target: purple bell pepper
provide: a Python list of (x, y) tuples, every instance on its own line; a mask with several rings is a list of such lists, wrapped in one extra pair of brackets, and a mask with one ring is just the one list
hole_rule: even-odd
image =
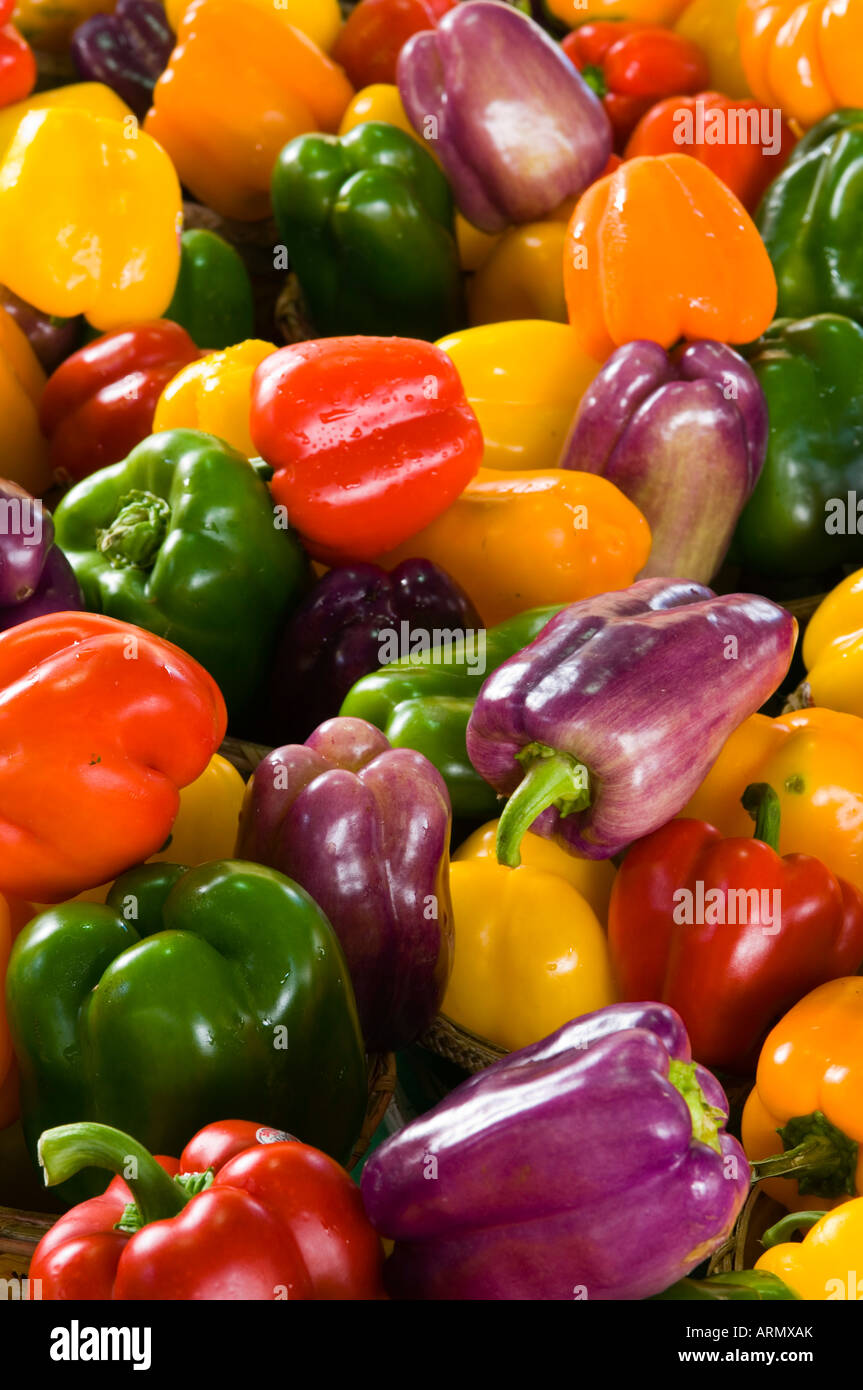
[(659, 1293), (691, 1271), (726, 1239), (747, 1195), (751, 1172), (740, 1144), (724, 1130), (729, 1105), (717, 1078), (694, 1062), (681, 1018), (665, 1004), (616, 1004), (568, 1023), (545, 1040), (510, 1055), (462, 1083), (442, 1103), (388, 1140), (371, 1155), (362, 1174), (361, 1192), (368, 1215), (379, 1232), (396, 1243), (384, 1272), (388, 1292), (396, 1298), (480, 1300), (636, 1300)]
[(176, 41), (167, 20), (163, 6), (155, 0), (119, 0), (112, 14), (95, 14), (76, 28), (71, 41), (71, 55), (81, 78), (103, 83), (115, 91), (141, 120), (151, 106), (154, 84), (164, 71)]
[(422, 754), (406, 749), (392, 749), (382, 732), (360, 719), (337, 718), (325, 722), (302, 744), (278, 748), (259, 764), (247, 789), (237, 848), (240, 856), (278, 869), (305, 888), (327, 915), (341, 942), (349, 967), (368, 1052), (388, 1051), (411, 1043), (430, 1025), (442, 1002), (451, 969), (453, 945), (452, 914), (448, 880), (451, 813), (447, 789), (441, 775)]
[(53, 522), (44, 505), (12, 481), (0, 479), (0, 631), (51, 612), (82, 610), (84, 606), (79, 586), (68, 560), (55, 544)]
[(642, 574), (709, 581), (720, 567), (742, 509), (758, 480), (767, 451), (768, 419), (765, 395), (751, 367), (729, 346), (710, 340), (694, 342), (672, 356), (653, 341), (639, 340), (624, 345), (612, 354), (583, 396), (559, 466), (604, 475), (638, 506), (652, 528), (652, 551)]
[(773, 693), (790, 667), (798, 625), (789, 612), (763, 597), (745, 594), (718, 596), (702, 585), (658, 578), (640, 580), (629, 588), (575, 603), (557, 614), (528, 646), (493, 671), (482, 686), (467, 728), (467, 752), (476, 771), (499, 792), (509, 796), (498, 825), (497, 848), (499, 861), (518, 866), (520, 840), (528, 828), (587, 858), (606, 859), (675, 817), (699, 786), (731, 733)]
[(490, 0), (469, 0), (446, 13), (435, 30), (418, 32), (402, 47), (397, 64), (398, 89), (409, 120), (439, 158), (449, 178), (458, 207), (469, 221), (486, 232), (498, 232), (509, 225), (543, 218), (569, 196), (578, 195), (602, 173), (612, 151), (612, 130), (602, 104), (558, 45), (534, 21), (512, 7)]
[(483, 623), (464, 591), (440, 567), (425, 559), (408, 559), (389, 572), (371, 564), (359, 563), (331, 570), (323, 576), (292, 615), (280, 639), (270, 681), (269, 720), (273, 741), (304, 738), (323, 720), (336, 715), (353, 683), (386, 663), (388, 634), (402, 635), (406, 623), (409, 633), (480, 629)]
[(0, 305), (15, 321), (27, 338), (44, 371), (49, 374), (79, 346), (84, 319), (80, 317), (58, 318), (44, 313), (16, 295), (8, 287), (0, 285)]

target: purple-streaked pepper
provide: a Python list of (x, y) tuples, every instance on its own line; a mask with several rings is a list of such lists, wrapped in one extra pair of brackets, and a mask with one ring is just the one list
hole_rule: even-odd
[(175, 42), (162, 5), (154, 0), (119, 0), (112, 13), (97, 14), (86, 20), (76, 28), (71, 40), (71, 54), (77, 71), (83, 79), (102, 82), (116, 92), (141, 120), (151, 105), (154, 85), (166, 67)]
[(467, 752), (476, 771), (508, 800), (499, 821), (497, 848), (499, 861), (517, 867), (521, 837), (529, 829), (589, 859), (608, 858), (676, 816), (701, 783), (730, 734), (774, 692), (789, 668), (798, 629), (792, 614), (765, 598), (746, 594), (716, 595), (704, 585), (651, 577), (624, 589), (575, 603), (554, 616), (532, 643), (493, 671), (482, 686), (467, 728)]
[(44, 371), (49, 374), (79, 346), (84, 321), (82, 317), (68, 318), (58, 318), (44, 313), (16, 295), (8, 287), (0, 285), (0, 307), (6, 310), (24, 333)]
[(360, 563), (328, 571), (294, 613), (281, 635), (270, 681), (270, 724), (273, 740), (302, 739), (323, 720), (337, 715), (344, 699), (355, 682), (395, 658), (389, 651), (404, 635), (429, 634), (431, 644), (435, 631), (477, 631), (482, 621), (464, 591), (440, 567), (425, 559), (408, 559), (389, 572), (371, 564)]
[(68, 560), (54, 542), (53, 520), (42, 503), (12, 481), (0, 479), (0, 632), (26, 621), (53, 612), (82, 610), (84, 605), (78, 584)]
[(275, 868), (295, 880), (315, 899), (335, 929), (348, 962), (367, 1051), (378, 1052), (409, 1045), (430, 1025), (442, 1002), (451, 968), (453, 946), (452, 913), (448, 882), (451, 809), (445, 782), (424, 755), (407, 749), (392, 749), (384, 734), (362, 719), (336, 718), (323, 723), (304, 743), (277, 748), (259, 764), (246, 791), (237, 850), (240, 856)]
[(665, 1004), (616, 1004), (574, 1020), (543, 1041), (513, 1053), (463, 1083), (437, 1106), (374, 1151), (363, 1171), (361, 1191), (370, 1221), (396, 1246), (384, 1270), (388, 1293), (400, 1298), (479, 1300), (634, 1300), (653, 1296), (686, 1275), (723, 1242), (741, 1209), (749, 1188), (750, 1170), (740, 1144), (724, 1130), (729, 1105), (720, 1084), (710, 1072), (694, 1063), (682, 1019)]
[(767, 406), (763, 391), (751, 367), (729, 346), (710, 340), (695, 341), (671, 356), (656, 342), (638, 339), (619, 348), (607, 361), (583, 396), (558, 466), (604, 475), (637, 505), (651, 526), (652, 550), (642, 576), (666, 576), (709, 582), (722, 563), (738, 518), (757, 481), (765, 460), (768, 432)]
[(415, 34), (400, 50), (397, 67), (398, 90), (410, 121), (437, 156), (449, 178), (458, 207), (469, 221), (488, 233), (543, 218), (568, 197), (578, 195), (601, 174), (612, 151), (612, 129), (601, 103), (557, 44), (532, 19), (508, 5), (491, 0), (468, 0), (446, 13), (436, 29)]

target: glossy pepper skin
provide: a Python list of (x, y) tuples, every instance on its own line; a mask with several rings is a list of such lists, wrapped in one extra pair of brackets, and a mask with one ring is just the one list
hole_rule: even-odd
[[(604, 594), (567, 607), (523, 650), (486, 678), (466, 730), (468, 755), (480, 775), (509, 799), (498, 829), (498, 858), (517, 867), (519, 839), (528, 827), (590, 858), (609, 858), (676, 815), (698, 786), (729, 734), (773, 692), (788, 669), (796, 640), (797, 623), (786, 610), (757, 595), (735, 594), (718, 597), (702, 585), (647, 578), (620, 592)], [(709, 712), (703, 709), (703, 691), (709, 685), (715, 697)]]
[[(278, 1130), (249, 1121), (235, 1120), (210, 1124), (193, 1137), (178, 1161), (150, 1155), (132, 1136), (99, 1124), (77, 1123), (47, 1131), (39, 1141), (39, 1158), (47, 1182), (51, 1185), (90, 1165), (116, 1174), (105, 1193), (68, 1211), (41, 1240), (33, 1258), (43, 1298), (53, 1300), (227, 1300), (313, 1299), (318, 1300), (362, 1300), (383, 1298), (381, 1245), (363, 1210), (358, 1188), (334, 1159)], [(134, 1176), (124, 1181), (131, 1157), (137, 1161)]]
[(736, 10), (741, 59), (747, 80), (756, 99), (780, 108), (804, 128), (812, 126), (839, 107), (863, 106), (863, 74), (857, 57), (863, 47), (863, 17), (858, 6), (830, 0), (743, 0)]
[[(749, 1169), (738, 1142), (724, 1131), (728, 1101), (713, 1075), (693, 1063), (684, 1027), (673, 1010), (658, 1004), (614, 1005), (572, 1021), (544, 1040), (507, 1057), (464, 1082), (436, 1108), (391, 1138), (373, 1153), (363, 1171), (361, 1188), (366, 1210), (377, 1229), (397, 1243), (384, 1271), (387, 1289), (394, 1297), (438, 1299), (640, 1299), (661, 1291), (689, 1272), (719, 1244), (732, 1226), (748, 1191)], [(427, 1181), (430, 1157), (441, 1180)]]
[(708, 62), (710, 87), (736, 100), (749, 98), (752, 94), (743, 69), (736, 20), (736, 6), (727, 4), (727, 0), (689, 0), (673, 27), (675, 32), (692, 40), (702, 49)]
[[(430, 143), (447, 173), (459, 208), (470, 222), (484, 231), (499, 231), (513, 223), (530, 222), (546, 216), (568, 196), (580, 194), (602, 171), (611, 152), (611, 127), (599, 101), (560, 49), (539, 26), (519, 11), (491, 0), (468, 0), (448, 12), (434, 30), (414, 35), (401, 50), (396, 71), (399, 91), (412, 126)], [(543, 161), (536, 161), (537, 143), (542, 143)]]
[(39, 427), (39, 406), (46, 382), (45, 373), (26, 334), (11, 313), (0, 307), (0, 444), (4, 459), (4, 471), (12, 481), (39, 497), (51, 486), (51, 474), (46, 441)]
[(69, 563), (54, 542), (54, 526), (50, 515), (42, 504), (13, 482), (0, 478), (0, 513), (3, 517), (3, 527), (0, 533), (0, 631), (51, 612), (80, 610), (83, 606), (81, 592)]
[(182, 232), (180, 269), (173, 296), (164, 316), (182, 326), (199, 348), (209, 351), (227, 348), (251, 338), (254, 324), (254, 308), (251, 282), (243, 261), (234, 247), (215, 233), (206, 229), (190, 229)]
[(821, 314), (801, 320), (778, 320), (746, 353), (765, 395), (770, 419), (766, 461), (757, 485), (738, 522), (732, 553), (751, 570), (774, 576), (813, 575), (863, 561), (863, 536), (854, 518), (860, 476), (859, 445), (863, 423), (863, 399), (858, 388), (863, 361), (863, 326), (841, 315)]
[(356, 560), (371, 560), (414, 535), (452, 504), (479, 469), (483, 438), (452, 361), (436, 347), (413, 339), (366, 336), (315, 340), (280, 349), (261, 362), (253, 378), (250, 420), (251, 435), (259, 454), (276, 470), (270, 487), (276, 502), (284, 506), (311, 556), (330, 565)]
[[(283, 0), (280, 9), (287, 22), (304, 34), (326, 53), (330, 52), (340, 31), (342, 23), (338, 0)], [(168, 20), (175, 32), (179, 30), (183, 18), (190, 6), (191, 0), (166, 0), (165, 9)], [(251, 0), (262, 9), (272, 8), (271, 0)]]
[[(189, 869), (177, 864), (145, 865), (117, 879), (105, 905), (70, 902), (38, 916), (17, 937), (7, 973), (7, 1011), (21, 1073), (21, 1106), (26, 1138), (34, 1158), (40, 1132), (78, 1117), (136, 1130), (151, 1151), (180, 1150), (188, 1131), (226, 1113), (247, 1119), (260, 1114), (341, 1160), (348, 1158), (360, 1129), (366, 1105), (366, 1068), (353, 993), (340, 946), (321, 909), (300, 887), (269, 867), (228, 859)], [(89, 1177), (70, 1184), (62, 1194), (71, 1201), (101, 1190)]]
[(142, 121), (151, 104), (154, 84), (166, 66), (174, 45), (174, 35), (167, 21), (163, 6), (155, 0), (119, 0), (112, 12), (95, 14), (77, 27), (72, 35), (70, 50), (73, 61), (82, 79), (103, 82), (118, 94)]
[(165, 387), (157, 403), (153, 421), (153, 431), (192, 429), (215, 435), (249, 458), (256, 456), (257, 451), (250, 434), (249, 417), (252, 382), (255, 370), (262, 360), (277, 350), (275, 344), (255, 339), (247, 339), (223, 350), (207, 354), (180, 370)]
[(328, 571), (293, 612), (279, 639), (270, 679), (270, 709), (271, 737), (278, 743), (305, 738), (321, 721), (337, 715), (348, 692), (355, 683), (391, 660), (391, 647), (409, 654), (412, 644), (433, 642), (436, 634), (446, 634), (445, 641), (469, 643), (481, 620), (466, 595), (440, 568), (425, 560), (407, 561), (390, 573), (377, 566), (361, 563)]
[(570, 321), (580, 347), (602, 362), (622, 343), (646, 337), (669, 349), (680, 339), (712, 339), (731, 344), (748, 342), (768, 328), (776, 308), (776, 280), (762, 240), (742, 204), (712, 171), (689, 155), (678, 154), (634, 157), (591, 186), (578, 203), (569, 226), (564, 263), (564, 278)]
[(34, 902), (58, 901), (107, 880), (159, 850), (168, 837), (179, 806), (179, 790), (200, 776), (224, 736), (226, 721), (224, 701), (211, 677), (181, 650), (151, 634), (101, 615), (62, 613), (39, 617), (0, 634), (0, 686), (5, 690), (0, 719), (0, 890)]
[[(21, 100), (29, 95), (36, 83), (37, 69), (35, 57), (31, 48), (14, 24), (3, 21), (0, 13), (0, 108)], [(5, 9), (10, 12), (8, 4)]]
[(309, 37), (290, 23), (290, 12), (244, 0), (196, 0), (184, 10), (167, 68), (155, 86), (153, 102), (144, 127), (168, 152), (182, 181), (199, 201), (226, 217), (250, 222), (270, 215), (270, 180), (276, 157), (286, 142), (306, 131), (334, 131), (354, 91), (341, 68), (331, 61)]
[(0, 156), (5, 157), (20, 124), (25, 115), (50, 109), (58, 109), (76, 111), (119, 123), (124, 130), (132, 128), (124, 122), (135, 122), (134, 113), (120, 97), (108, 87), (99, 82), (78, 82), (32, 94), (23, 100), (0, 109)]
[[(388, 1051), (415, 1041), (434, 1019), (443, 997), (452, 964), (452, 917), (448, 883), (451, 807), (441, 774), (420, 754), (407, 749), (392, 749), (381, 732), (362, 720), (338, 718), (324, 722), (304, 743), (279, 747), (259, 764), (249, 784), (238, 836), (238, 854), (281, 870), (301, 884), (325, 912), (342, 945), (355, 992), (362, 1031), (368, 1052)], [(332, 871), (336, 853), (340, 869)]]
[(151, 433), (156, 403), (163, 389), (182, 367), (200, 355), (189, 334), (177, 323), (162, 319), (113, 331), (78, 349), (53, 372), (40, 399), (39, 424), (50, 445), (50, 462), (56, 481), (75, 482), (119, 461)]
[[(603, 926), (607, 925), (610, 896), (616, 870), (612, 862), (605, 860), (588, 860), (565, 851), (550, 841), (527, 832), (522, 842), (522, 858), (525, 865), (552, 875), (572, 886), (589, 905)], [(496, 841), (498, 821), (493, 819), (472, 833), (459, 847), (453, 856), (453, 863), (466, 861), (472, 863), (496, 858)]]
[(863, 1243), (863, 1197), (841, 1203), (808, 1229), (802, 1240), (773, 1244), (757, 1261), (756, 1272), (765, 1277), (780, 1279), (793, 1289), (797, 1298), (814, 1301), (863, 1301), (863, 1276), (859, 1275), (860, 1250)]
[(361, 0), (350, 12), (334, 46), (332, 56), (344, 69), (355, 88), (360, 89), (372, 84), (395, 82), (397, 61), (400, 50), (413, 34), (434, 29), (441, 18), (454, 7), (456, 0)]
[(858, 570), (847, 577), (827, 595), (807, 625), (802, 650), (810, 698), (815, 705), (863, 717), (863, 570)]
[(708, 823), (677, 818), (629, 848), (615, 880), (609, 918), (609, 942), (615, 975), (624, 999), (658, 998), (677, 1010), (687, 1027), (694, 1055), (705, 1065), (740, 1076), (753, 1073), (760, 1045), (771, 1024), (813, 987), (856, 970), (863, 962), (863, 894), (810, 855), (777, 855), (780, 817), (778, 795), (767, 785), (750, 787), (744, 797), (756, 822), (753, 839), (725, 838)]
[(281, 150), (273, 172), (272, 193), (275, 220), (317, 331), (324, 336), (342, 334), (398, 334), (433, 340), (465, 323), (460, 267), (454, 238), (452, 197), (444, 174), (415, 139), (385, 122), (369, 121), (340, 137), (315, 134), (300, 135)]
[(530, 642), (558, 610), (555, 606), (523, 612), (486, 632), (484, 652), (466, 645), (461, 650), (443, 647), (417, 661), (396, 661), (358, 680), (345, 697), (340, 710), (342, 716), (364, 719), (383, 731), (392, 746), (412, 748), (429, 759), (445, 779), (456, 819), (494, 815), (498, 805), (497, 793), (475, 772), (468, 758), (465, 737), (468, 720), (486, 674)]
[(671, 356), (655, 342), (640, 340), (623, 345), (611, 356), (584, 393), (561, 457), (560, 466), (603, 475), (638, 506), (652, 529), (652, 550), (643, 574), (708, 582), (721, 566), (742, 508), (751, 494), (763, 465), (767, 444), (767, 406), (759, 382), (745, 360), (724, 344), (708, 341), (693, 342)]

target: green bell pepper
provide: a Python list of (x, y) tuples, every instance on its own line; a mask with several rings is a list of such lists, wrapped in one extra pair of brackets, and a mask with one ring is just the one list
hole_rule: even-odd
[[(7, 971), (7, 1013), (20, 1066), (22, 1118), (29, 1149), (33, 1155), (42, 1129), (87, 1118), (133, 1132), (151, 1151), (177, 1155), (197, 1128), (223, 1118), (247, 1118), (282, 1129), (345, 1162), (361, 1129), (367, 1101), (366, 1065), (353, 991), (339, 942), (320, 908), (297, 884), (274, 870), (244, 861), (219, 861), (191, 869), (171, 864), (144, 865), (115, 881), (105, 905), (73, 901), (38, 915), (17, 938)], [(94, 1177), (84, 1173), (63, 1195), (74, 1199)]]
[(857, 488), (863, 501), (860, 460), (863, 437), (863, 328), (850, 318), (832, 314), (822, 314), (796, 321), (777, 320), (760, 340), (744, 350), (766, 395), (769, 414), (768, 450), (763, 471), (737, 525), (732, 554), (749, 568), (770, 576), (791, 577), (827, 574), (846, 564), (863, 565), (863, 525), (857, 521)]
[(406, 747), (425, 754), (446, 780), (455, 818), (489, 818), (499, 813), (498, 795), (475, 771), (466, 753), (466, 728), (478, 693), (488, 674), (532, 641), (561, 606), (552, 606), (525, 611), (487, 631), (483, 670), (474, 669), (476, 661), (441, 661), (441, 650), (436, 648), (412, 660), (393, 662), (355, 682), (341, 706), (340, 715), (363, 718), (383, 731), (393, 747)]
[(306, 582), (307, 562), (295, 534), (280, 527), (266, 484), (244, 456), (219, 439), (201, 432), (177, 429), (148, 437), (123, 460), (82, 480), (62, 499), (54, 514), (56, 538), (76, 573), (89, 609), (135, 624), (171, 641), (197, 659), (216, 678), (233, 716), (248, 702), (266, 674), (278, 625)]
[(776, 273), (779, 293), (777, 315), (798, 318), (828, 312), (841, 314), (863, 321), (863, 239), (859, 233), (863, 212), (863, 109), (846, 109), (833, 113), (813, 128), (794, 150), (786, 167), (769, 188), (758, 211), (757, 223)]
[(218, 350), (244, 341), (254, 334), (254, 306), (251, 282), (242, 258), (232, 246), (214, 232), (204, 229), (190, 229), (182, 233), (180, 269), (172, 300), (163, 317), (178, 323), (185, 329), (199, 349)]
[(322, 336), (346, 334), (397, 335), (434, 340), (465, 324), (461, 277), (453, 230), (453, 205), (448, 183), (433, 159), (410, 135), (385, 122), (367, 122), (340, 137), (310, 133), (293, 139), (280, 153), (271, 179), (274, 216), (287, 250), (289, 268), (296, 273), (315, 327)]
[(732, 1273), (720, 1274), (701, 1279), (685, 1278), (655, 1297), (653, 1301), (793, 1301), (799, 1298), (778, 1276), (766, 1271), (746, 1270)]

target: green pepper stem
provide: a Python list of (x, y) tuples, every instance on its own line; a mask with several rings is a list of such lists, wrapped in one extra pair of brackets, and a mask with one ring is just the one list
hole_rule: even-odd
[(608, 94), (608, 85), (602, 68), (598, 65), (588, 64), (579, 72), (583, 80), (600, 100)]
[(520, 866), (520, 844), (523, 836), (540, 814), (554, 804), (564, 817), (589, 806), (591, 798), (588, 769), (574, 758), (537, 744), (525, 748), (518, 758), (527, 764), (524, 778), (508, 800), (499, 821), (496, 842), (497, 859), (500, 863), (513, 867)]
[(781, 804), (778, 795), (769, 784), (760, 783), (747, 786), (741, 798), (741, 804), (755, 822), (753, 838), (763, 842), (778, 853), (781, 823)]
[(172, 509), (163, 498), (145, 491), (134, 490), (120, 499), (118, 508), (111, 525), (99, 532), (97, 545), (99, 550), (114, 568), (135, 568), (146, 570), (151, 568), (166, 537)]
[(844, 1195), (857, 1196), (856, 1179), (858, 1144), (836, 1126), (831, 1123), (822, 1112), (816, 1111), (806, 1115), (794, 1117), (777, 1131), (786, 1147), (783, 1152), (750, 1163), (754, 1182), (770, 1177), (796, 1177), (800, 1194), (834, 1198)]
[(143, 1224), (175, 1216), (186, 1204), (188, 1196), (141, 1144), (129, 1135), (111, 1127), (93, 1122), (79, 1122), (56, 1127), (43, 1132), (38, 1143), (38, 1160), (43, 1170), (46, 1186), (55, 1186), (88, 1167), (102, 1168), (122, 1177), (134, 1195)]
[(800, 1211), (789, 1213), (765, 1231), (761, 1237), (761, 1244), (764, 1248), (768, 1249), (785, 1242), (793, 1235), (799, 1231), (807, 1231), (827, 1213), (823, 1211)]

